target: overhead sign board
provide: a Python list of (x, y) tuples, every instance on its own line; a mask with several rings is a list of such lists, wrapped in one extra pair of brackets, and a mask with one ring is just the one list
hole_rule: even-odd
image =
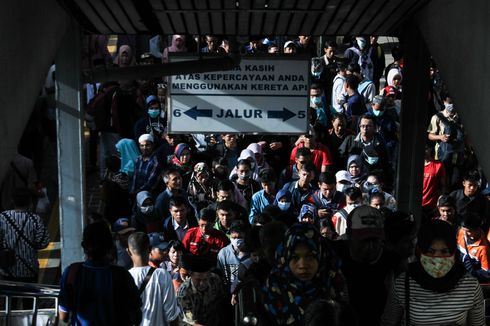
[(169, 133), (217, 133), (221, 132), (238, 133), (305, 133), (307, 126), (308, 91), (309, 60), (305, 59), (288, 58), (284, 57), (274, 58), (254, 58), (243, 58), (240, 66), (231, 71), (214, 72), (172, 76), (169, 85), (170, 92)]

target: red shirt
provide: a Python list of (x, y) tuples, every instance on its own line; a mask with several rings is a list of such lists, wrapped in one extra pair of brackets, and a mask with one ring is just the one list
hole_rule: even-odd
[(208, 237), (203, 237), (202, 233), (199, 227), (193, 227), (188, 230), (185, 235), (182, 241), (184, 247), (193, 255), (200, 256), (207, 259), (212, 262), (216, 263), (219, 250), (228, 245), (230, 242), (228, 238), (224, 233), (220, 231), (215, 229), (211, 229), (208, 234)]
[[(312, 162), (315, 166), (318, 172), (320, 172), (322, 166), (326, 166), (333, 165), (333, 160), (331, 155), (327, 147), (321, 143), (317, 143), (313, 151), (311, 151), (311, 158)], [(292, 149), (290, 157), (290, 164), (295, 164), (296, 155), (297, 149), (304, 146), (302, 143)]]
[(442, 182), (445, 178), (445, 171), (444, 167), (442, 163), (437, 161), (431, 161), (426, 165), (424, 167), (424, 175), (422, 193), (422, 207), (432, 209), (437, 206), (437, 200), (440, 194), (440, 186)]

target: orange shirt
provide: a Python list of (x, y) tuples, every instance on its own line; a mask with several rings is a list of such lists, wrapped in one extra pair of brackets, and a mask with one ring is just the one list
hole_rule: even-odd
[(482, 231), (482, 234), (479, 240), (475, 241), (474, 243), (468, 244), (465, 243), (465, 232), (461, 227), (458, 231), (457, 238), (458, 249), (464, 254), (468, 254), (472, 259), (479, 261), (481, 265), (481, 269), (488, 271), (490, 270), (489, 265), (489, 244)]

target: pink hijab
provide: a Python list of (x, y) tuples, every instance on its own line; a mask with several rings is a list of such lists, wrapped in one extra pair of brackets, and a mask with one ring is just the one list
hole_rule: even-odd
[[(185, 36), (183, 35), (173, 35), (172, 38), (172, 42), (171, 46), (164, 49), (162, 56), (162, 60), (163, 62), (167, 62), (168, 60), (168, 53), (175, 52), (187, 52), (187, 49), (185, 45)], [(176, 40), (180, 38), (183, 42), (184, 43), (183, 46), (180, 48), (178, 48), (176, 44), (177, 43)]]

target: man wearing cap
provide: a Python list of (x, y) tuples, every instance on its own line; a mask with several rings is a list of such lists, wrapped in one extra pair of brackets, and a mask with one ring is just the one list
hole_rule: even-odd
[(143, 134), (138, 139), (139, 146), (141, 154), (137, 159), (135, 165), (135, 170), (130, 190), (130, 193), (134, 196), (141, 191), (155, 192), (158, 186), (159, 178), (162, 168), (156, 155), (153, 155), (153, 149), (154, 139), (152, 135), (148, 134)]
[[(151, 249), (148, 236), (144, 233), (140, 232), (136, 232), (131, 235), (128, 240), (128, 247), (127, 251), (131, 258), (133, 266), (129, 271), (138, 289), (143, 289), (141, 294), (142, 304), (142, 321), (140, 326), (164, 325), (166, 326), (173, 325), (177, 325), (180, 310), (178, 306), (172, 281), (170, 275), (164, 270), (160, 268), (154, 268), (149, 265), (147, 252)], [(149, 274), (149, 280), (145, 281)], [(145, 283), (144, 287), (141, 286)]]
[(184, 325), (220, 325), (224, 324), (224, 320), (225, 305), (224, 298), (226, 298), (225, 291), (222, 285), (221, 279), (216, 274), (209, 272), (213, 266), (203, 258), (190, 255), (184, 255), (182, 259), (187, 271), (189, 271), (190, 275), (179, 288), (177, 295), (177, 299), (182, 311), (182, 321)]
[(164, 262), (168, 255), (169, 244), (164, 237), (163, 233), (157, 233), (156, 232), (148, 234), (150, 247), (149, 260), (148, 264), (152, 267), (157, 268)]
[(284, 54), (295, 54), (297, 49), (297, 46), (294, 41), (286, 41), (284, 45)]
[(349, 300), (353, 311), (362, 325), (379, 325), (381, 316), (383, 312), (394, 270), (399, 264), (399, 259), (395, 254), (384, 250), (384, 218), (380, 210), (363, 205), (354, 209), (348, 216), (346, 233), (348, 250), (343, 255), (342, 271), (346, 279), (349, 293)]

